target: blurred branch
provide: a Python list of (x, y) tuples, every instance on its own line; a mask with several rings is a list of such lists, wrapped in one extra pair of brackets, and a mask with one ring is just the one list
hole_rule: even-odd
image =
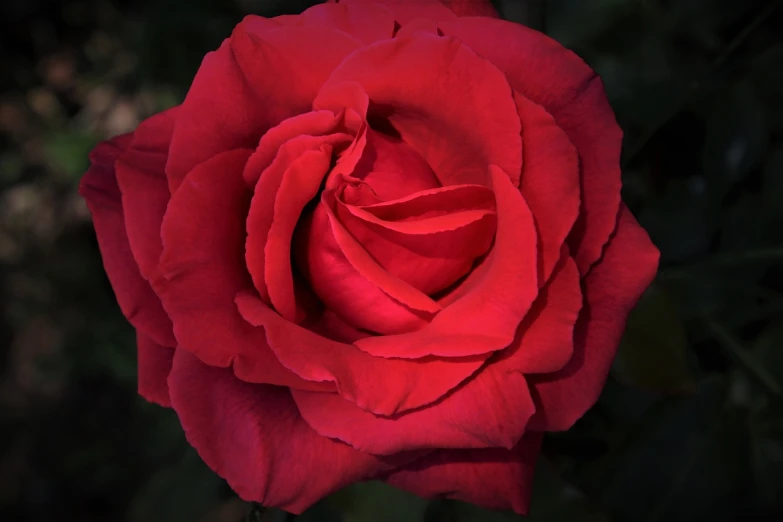
[(714, 336), (732, 357), (739, 366), (759, 383), (771, 397), (780, 397), (782, 393), (780, 386), (774, 377), (761, 365), (755, 359), (748, 351), (732, 334), (729, 330), (710, 316), (706, 315), (703, 318), (704, 323)]
[(622, 163), (623, 168), (627, 168), (643, 150), (651, 139), (675, 116), (679, 113), (682, 109), (696, 94), (700, 90), (702, 85), (706, 84), (710, 78), (748, 38), (751, 34), (771, 16), (783, 2), (779, 0), (773, 0), (758, 13), (755, 18), (736, 35), (727, 45), (718, 57), (713, 61), (710, 72), (693, 84), (694, 88), (680, 103), (675, 104), (670, 111), (646, 132), (630, 147)]

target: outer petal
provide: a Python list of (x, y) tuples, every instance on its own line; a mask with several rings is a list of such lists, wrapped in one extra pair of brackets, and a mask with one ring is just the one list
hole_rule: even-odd
[(255, 147), (262, 134), (285, 119), (308, 111), (319, 88), (337, 64), (347, 55), (360, 47), (360, 43), (348, 34), (328, 27), (284, 27), (260, 30), (253, 17), (248, 17), (218, 49), (206, 56), (192, 84), (177, 120), (166, 170), (173, 193), (189, 170), (199, 163), (220, 152), (231, 149)]
[(138, 393), (148, 401), (166, 407), (171, 407), (167, 381), (171, 369), (175, 348), (162, 346), (143, 334), (137, 333)]
[(432, 168), (442, 185), (463, 184), (489, 184), (486, 167), (492, 163), (498, 166), (518, 184), (522, 161), (521, 126), (510, 86), (502, 73), (490, 63), (480, 58), (458, 40), (419, 32), (406, 37), (383, 41), (366, 47), (347, 57), (335, 70), (325, 85), (341, 81), (354, 81), (362, 85), (372, 101), (368, 118), (372, 126), (379, 121), (390, 125), (403, 141), (415, 149)]
[(448, 356), (466, 356), (503, 349), (511, 343), (519, 325), (538, 293), (536, 259), (536, 237), (532, 216), (524, 200), (505, 172), (491, 164), (489, 171), (497, 206), (497, 232), (494, 246), (482, 268), (482, 272), (471, 281), (463, 283), (465, 293), (452, 302), (434, 317), (430, 323), (416, 332), (362, 339), (354, 343), (361, 349), (376, 356), (417, 358), (429, 355)]
[(251, 293), (244, 292), (237, 295), (237, 304), (241, 313), (251, 323), (263, 327), (269, 346), (285, 366), (307, 380), (334, 382), (340, 395), (364, 409), (380, 415), (392, 415), (432, 403), (456, 387), (482, 366), (488, 355), (448, 359), (431, 357), (414, 360), (377, 358), (369, 355), (351, 345), (331, 340), (300, 326), (287, 322)]
[(457, 37), (478, 54), (487, 59), (505, 73), (513, 88), (551, 113), (559, 126), (563, 129), (580, 154), (582, 173), (582, 213), (568, 241), (580, 270), (583, 276), (600, 257), (604, 246), (613, 230), (620, 203), (620, 154), (622, 134), (604, 92), (600, 79), (580, 58), (549, 37), (518, 24), (484, 17), (466, 17), (439, 25), (444, 34)]
[(81, 181), (79, 191), (85, 199), (90, 210), (106, 272), (114, 290), (118, 303), (124, 315), (134, 327), (160, 344), (172, 347), (175, 343), (170, 320), (149, 284), (141, 275), (132, 253), (126, 232), (120, 191), (115, 176), (114, 164), (120, 155), (127, 147), (132, 139), (131, 135), (124, 135), (97, 145), (90, 156), (92, 165)]
[(527, 514), (532, 486), (535, 463), (540, 450), (542, 434), (529, 431), (514, 449), (448, 450), (436, 451), (405, 467), (388, 475), (384, 480), (389, 484), (426, 498), (441, 496), (466, 501), (491, 509), (511, 509), (520, 514)]
[(179, 106), (151, 117), (140, 124), (134, 133), (134, 137), (128, 148), (115, 165), (118, 185), (121, 191), (126, 229), (130, 245), (143, 277), (149, 279), (157, 265), (162, 249), (160, 234), (160, 228), (170, 197), (165, 170), (171, 138)]
[(379, 40), (390, 38), (394, 35), (395, 23), (393, 16), (389, 10), (380, 4), (373, 2), (362, 2), (348, 3), (344, 2), (336, 5), (332, 3), (316, 5), (306, 10), (295, 18), (296, 22), (306, 25), (328, 26), (346, 32), (365, 44), (369, 44)]
[(556, 371), (567, 363), (573, 352), (573, 330), (582, 302), (579, 274), (574, 262), (565, 252), (551, 279), (518, 329), (517, 336), (509, 348), (491, 360), (472, 377), (442, 399), (424, 408), (389, 417), (380, 417), (359, 409), (356, 405), (333, 394), (294, 391), (293, 396), (305, 420), (322, 435), (345, 441), (359, 450), (377, 454), (392, 454), (398, 451), (426, 448), (481, 448), (496, 447), (513, 448), (523, 435), (534, 407), (524, 375), (529, 372)]
[(458, 16), (462, 17), (467, 16), (483, 16), (496, 18), (500, 17), (493, 5), (489, 0), (440, 0)]
[(554, 269), (552, 276), (518, 329), (515, 339), (501, 355), (498, 364), (510, 371), (517, 371), (526, 375), (540, 373), (549, 373), (562, 369), (571, 359), (574, 352), (574, 329), (583, 305), (583, 299), (580, 283), (580, 275), (574, 261), (564, 246), (561, 259)]
[(184, 350), (177, 350), (169, 382), (172, 404), (179, 417), (188, 439), (206, 463), (217, 473), (246, 501), (255, 501), (299, 514), (320, 499), (346, 485), (363, 480), (410, 460), (410, 456), (402, 455), (387, 459), (359, 452), (347, 445), (318, 435), (301, 418), (287, 389), (268, 385), (253, 385), (239, 381), (227, 370), (207, 366)]
[(173, 322), (179, 348), (192, 352), (207, 364), (223, 367), (232, 366), (237, 376), (247, 381), (322, 390), (333, 389), (332, 385), (305, 381), (284, 368), (266, 345), (263, 333), (247, 324), (238, 313), (233, 298), (240, 289), (253, 287), (243, 261), (245, 219), (251, 195), (241, 176), (243, 166), (252, 151), (241, 149), (220, 154), (201, 164), (189, 173), (171, 200), (161, 230), (164, 248), (154, 286)]
[(561, 249), (579, 214), (580, 198), (579, 157), (574, 147), (563, 130), (557, 125), (552, 116), (541, 107), (523, 96), (517, 94), (516, 99), (522, 126), (522, 134), (525, 154), (520, 189), (533, 214), (539, 238), (539, 284), (543, 285), (549, 278), (561, 255)]
[[(428, 18), (437, 21), (453, 20), (456, 16), (445, 4), (437, 0), (372, 0), (372, 1), (385, 7), (391, 12), (395, 19), (399, 24), (404, 25), (417, 18)], [(331, 3), (336, 3), (352, 5), (370, 3), (370, 0), (327, 0)]]
[(572, 426), (596, 401), (602, 389), (625, 326), (627, 316), (656, 275), (659, 253), (628, 210), (622, 207), (616, 232), (610, 240), (603, 257), (583, 281), (586, 306), (577, 323), (574, 336), (575, 352), (568, 364), (560, 371), (530, 378), (538, 407), (536, 415), (531, 420), (531, 429), (544, 430), (565, 430)]
[(401, 451), (437, 448), (476, 448), (503, 447), (510, 449), (516, 444), (524, 432), (528, 420), (535, 410), (524, 376), (516, 372), (505, 372), (491, 364), (441, 400), (422, 408), (390, 417), (382, 417), (366, 411), (335, 394), (312, 392), (294, 392), (293, 396), (305, 420), (320, 434), (346, 442), (360, 451), (383, 455), (392, 455)]

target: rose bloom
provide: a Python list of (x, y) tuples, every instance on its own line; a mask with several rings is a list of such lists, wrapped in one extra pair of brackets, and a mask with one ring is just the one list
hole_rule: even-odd
[(148, 400), (175, 409), (188, 440), (207, 464), (243, 498), (298, 513), (330, 493), (356, 481), (376, 479), (425, 497), (446, 496), (497, 509), (527, 511), (533, 470), (544, 432), (568, 429), (598, 399), (630, 310), (656, 274), (659, 253), (621, 201), (620, 157), (621, 133), (597, 76), (582, 60), (542, 33), (497, 18), (488, 1), (344, 0), (273, 19), (247, 16), (220, 47), (205, 57), (182, 104), (143, 121), (135, 131), (97, 145), (80, 189), (91, 210), (105, 267), (121, 309), (137, 332), (139, 393)]

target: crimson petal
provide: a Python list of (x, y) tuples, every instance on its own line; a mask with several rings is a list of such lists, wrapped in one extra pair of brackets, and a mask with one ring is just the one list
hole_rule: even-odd
[(334, 389), (330, 384), (305, 381), (282, 366), (266, 345), (264, 335), (241, 318), (234, 304), (234, 297), (239, 290), (253, 287), (244, 265), (244, 224), (251, 195), (240, 174), (252, 150), (240, 149), (221, 153), (200, 164), (189, 173), (171, 200), (161, 230), (164, 249), (153, 285), (173, 322), (179, 348), (192, 352), (207, 364), (222, 367), (232, 366), (237, 377), (246, 381), (322, 390)]
[(232, 149), (254, 147), (265, 132), (288, 118), (308, 111), (317, 92), (332, 70), (346, 56), (360, 47), (360, 42), (344, 32), (326, 27), (279, 26), (271, 23), (258, 24), (254, 17), (248, 17), (218, 49), (205, 57), (181, 108), (174, 131), (166, 170), (172, 194), (193, 167), (218, 153)]
[[(403, 26), (412, 20), (419, 18), (428, 18), (436, 21), (453, 20), (456, 15), (443, 3), (437, 0), (417, 0), (413, 2), (410, 0), (373, 0), (373, 2), (386, 7), (392, 14), (395, 20)], [(371, 3), (367, 0), (328, 0), (329, 3), (337, 3), (349, 5), (360, 5), (366, 3)]]
[(172, 406), (178, 415), (188, 440), (209, 467), (226, 480), (242, 499), (280, 508), (298, 514), (322, 498), (349, 484), (364, 480), (409, 461), (412, 456), (406, 455), (384, 458), (360, 452), (343, 443), (319, 435), (302, 420), (288, 390), (277, 386), (248, 384), (238, 380), (227, 370), (208, 366), (184, 350), (177, 349), (169, 381)]
[(465, 17), (439, 25), (443, 33), (458, 38), (479, 55), (490, 61), (506, 75), (513, 88), (551, 113), (557, 123), (565, 132), (579, 153), (581, 162), (582, 206), (580, 217), (569, 238), (569, 242), (581, 274), (586, 274), (592, 264), (600, 258), (603, 248), (614, 228), (620, 203), (620, 154), (622, 134), (605, 94), (603, 86), (596, 73), (575, 54), (544, 34), (518, 24), (502, 20), (483, 17)]
[(146, 280), (151, 277), (157, 265), (162, 249), (160, 234), (160, 228), (170, 197), (165, 170), (169, 147), (179, 107), (175, 107), (151, 117), (144, 121), (137, 127), (130, 145), (119, 158), (115, 166), (118, 185), (121, 191), (125, 225), (130, 245), (142, 275)]
[(514, 449), (471, 449), (465, 450), (447, 449), (435, 451), (410, 465), (389, 474), (385, 479), (388, 484), (426, 498), (445, 497), (465, 501), (490, 509), (511, 509), (520, 514), (527, 514), (531, 495), (535, 463), (540, 450), (542, 437), (541, 433), (529, 432)]
[(359, 50), (347, 57), (333, 72), (325, 86), (334, 82), (355, 81), (362, 85), (372, 102), (368, 118), (379, 118), (389, 123), (404, 142), (414, 148), (432, 168), (442, 185), (463, 184), (489, 184), (487, 165), (496, 164), (518, 184), (522, 161), (521, 125), (516, 110), (511, 89), (505, 77), (495, 66), (478, 56), (458, 40), (419, 32), (406, 37), (378, 42)]
[(86, 201), (91, 213), (105, 269), (121, 310), (130, 323), (138, 330), (158, 343), (167, 346), (173, 346), (175, 342), (170, 319), (164, 310), (158, 297), (141, 274), (132, 253), (125, 226), (122, 199), (115, 174), (115, 162), (133, 140), (129, 133), (101, 143), (91, 152), (90, 159), (93, 164), (81, 180), (79, 191)]
[(143, 334), (137, 332), (137, 356), (138, 378), (138, 393), (148, 401), (164, 407), (171, 407), (168, 389), (167, 380), (170, 374), (175, 348), (162, 346)]
[(258, 332), (265, 332), (268, 344), (283, 365), (304, 379), (315, 381), (327, 381), (335, 383), (340, 395), (365, 410), (381, 415), (392, 415), (432, 403), (456, 387), (481, 367), (489, 355), (447, 359), (432, 357), (413, 360), (380, 358), (369, 355), (349, 344), (334, 341), (283, 319), (250, 292), (241, 292), (236, 299), (238, 308), (247, 321), (262, 328)]
[(628, 210), (622, 206), (616, 231), (610, 240), (602, 258), (583, 281), (585, 306), (576, 325), (574, 336), (574, 355), (565, 367), (554, 373), (531, 376), (531, 383), (538, 411), (531, 421), (532, 430), (567, 430), (595, 403), (604, 385), (629, 313), (656, 275), (659, 253)]
[(539, 285), (545, 284), (559, 259), (561, 249), (579, 214), (580, 206), (579, 156), (568, 137), (544, 108), (517, 93), (516, 100), (521, 121), (525, 157), (520, 185), (520, 189), (533, 214), (539, 236)]
[(536, 269), (536, 239), (533, 218), (523, 198), (506, 173), (494, 165), (490, 165), (489, 174), (496, 199), (498, 225), (495, 244), (484, 265), (484, 270), (470, 281), (471, 288), (440, 311), (427, 325), (415, 332), (366, 338), (355, 343), (359, 348), (375, 356), (416, 358), (431, 355), (454, 357), (474, 355), (503, 349), (510, 344), (520, 323), (538, 293)]

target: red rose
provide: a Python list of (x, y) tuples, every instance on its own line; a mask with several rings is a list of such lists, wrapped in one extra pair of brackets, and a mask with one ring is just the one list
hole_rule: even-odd
[(567, 429), (595, 402), (604, 382), (628, 313), (655, 274), (659, 254), (620, 200), (620, 133), (598, 77), (579, 58), (549, 38), (528, 28), (484, 15), (492, 14), (488, 2), (451, 1), (453, 11), (435, 0), (353, 0), (316, 6), (297, 16), (247, 17), (217, 51), (207, 54), (182, 105), (146, 120), (133, 132), (98, 145), (80, 189), (92, 212), (104, 263), (122, 310), (138, 332), (139, 392), (149, 400), (175, 409), (191, 445), (242, 497), (298, 513), (333, 490), (372, 477), (423, 496), (446, 495), (493, 508), (527, 509), (532, 470), (544, 431)]

